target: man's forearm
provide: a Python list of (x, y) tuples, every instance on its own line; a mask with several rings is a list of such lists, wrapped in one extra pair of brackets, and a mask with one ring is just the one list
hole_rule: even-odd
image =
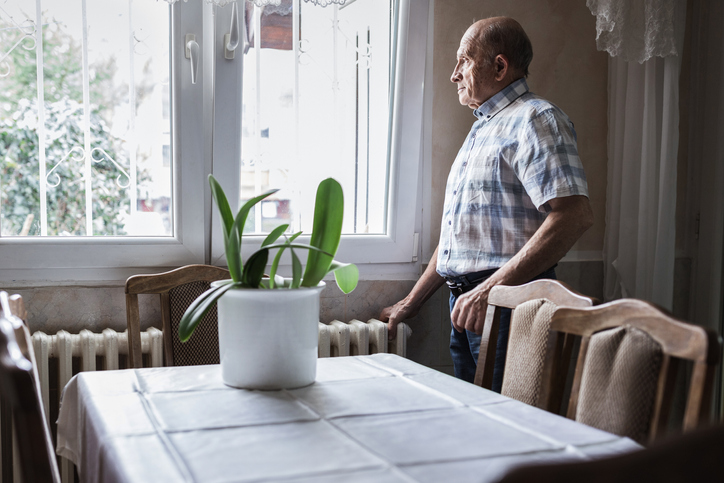
[(556, 264), (570, 249), (580, 237), (591, 225), (593, 221), (593, 217), (588, 199), (580, 196), (550, 200), (554, 208), (534, 235), (517, 254), (495, 273), (489, 280), (488, 285), (492, 287), (499, 284), (514, 285), (525, 283)]
[(471, 291), (460, 296), (451, 315), (453, 326), (459, 331), (465, 329), (481, 335), (485, 316), (489, 291), (496, 285), (519, 285), (532, 279), (559, 261), (587, 229), (591, 226), (593, 218), (588, 199), (582, 196), (573, 196), (566, 198), (559, 198), (549, 201), (552, 209), (544, 222), (534, 235), (517, 254), (485, 281)]
[(439, 275), (436, 270), (438, 249), (437, 247), (432, 256), (426, 269), (418, 280), (413, 288), (404, 301), (412, 307), (418, 308), (434, 294), (444, 282), (444, 278)]
[(436, 248), (426, 270), (418, 280), (409, 294), (403, 299), (392, 306), (387, 307), (382, 310), (379, 316), (379, 320), (388, 323), (388, 336), (390, 339), (395, 338), (397, 323), (415, 316), (422, 306), (435, 292), (444, 283), (444, 279), (436, 272), (437, 257), (438, 249)]

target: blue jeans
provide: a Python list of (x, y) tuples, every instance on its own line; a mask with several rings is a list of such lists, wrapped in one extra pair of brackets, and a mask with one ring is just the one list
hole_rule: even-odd
[[(481, 336), (466, 330), (461, 333), (452, 328), (450, 342), (450, 351), (453, 362), (455, 376), (470, 383), (474, 381), (481, 340)], [(496, 350), (492, 390), (499, 393), (502, 389), (503, 375), (507, 348), (509, 327), (511, 314), (511, 309), (502, 309), (500, 320)], [(556, 279), (554, 267), (532, 279)], [(449, 303), (451, 315), (457, 298), (451, 293)]]

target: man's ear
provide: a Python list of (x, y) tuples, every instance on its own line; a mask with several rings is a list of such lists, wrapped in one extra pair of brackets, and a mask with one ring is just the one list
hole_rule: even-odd
[(507, 75), (509, 71), (510, 66), (507, 57), (502, 54), (497, 54), (494, 60), (495, 74), (495, 81), (502, 81)]

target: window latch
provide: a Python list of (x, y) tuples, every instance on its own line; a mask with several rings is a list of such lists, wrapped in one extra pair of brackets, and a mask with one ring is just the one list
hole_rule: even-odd
[(185, 57), (190, 60), (191, 72), (191, 80), (192, 84), (196, 84), (197, 78), (198, 69), (199, 61), (199, 46), (196, 40), (196, 36), (193, 34), (186, 34), (185, 39)]
[(239, 43), (239, 25), (237, 7), (237, 3), (235, 0), (232, 4), (231, 22), (229, 32), (224, 37), (224, 58), (230, 60), (235, 58), (235, 51)]

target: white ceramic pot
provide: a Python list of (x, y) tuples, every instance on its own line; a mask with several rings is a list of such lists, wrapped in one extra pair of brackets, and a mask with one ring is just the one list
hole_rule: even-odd
[(311, 384), (315, 380), (318, 349), (319, 298), (325, 284), (321, 282), (317, 287), (294, 289), (230, 289), (218, 301), (219, 342), (223, 382), (230, 386), (242, 388), (267, 390), (296, 388)]

